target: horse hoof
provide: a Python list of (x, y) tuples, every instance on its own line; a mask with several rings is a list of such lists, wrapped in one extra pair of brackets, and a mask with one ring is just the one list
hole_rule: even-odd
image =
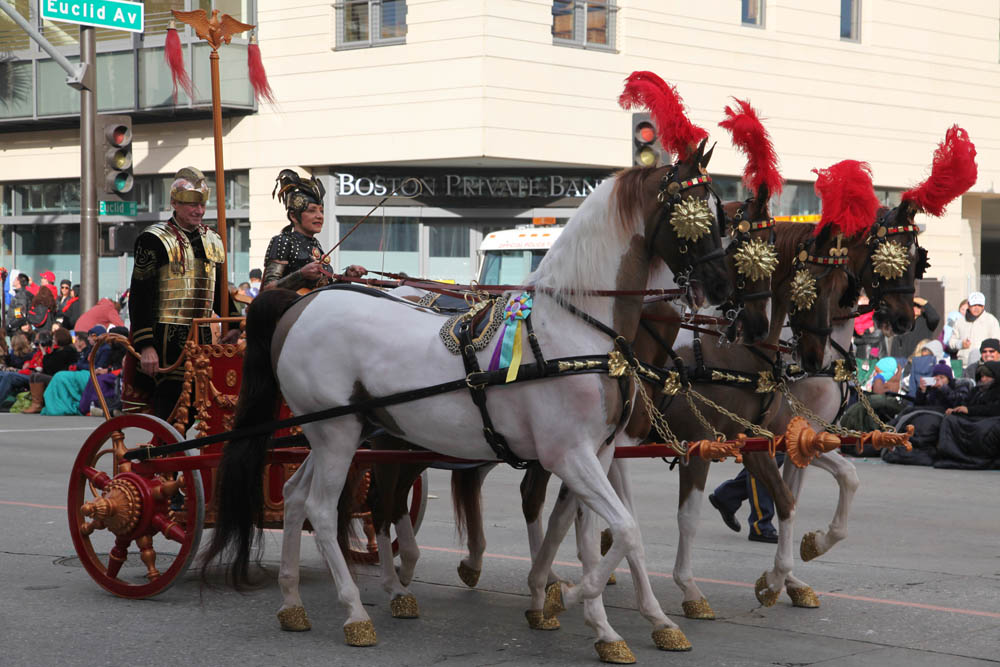
[(811, 608), (819, 608), (820, 604), (818, 597), (810, 586), (796, 588), (786, 587), (786, 591), (793, 603), (794, 607)]
[(608, 642), (599, 641), (595, 643), (595, 648), (601, 661), (606, 663), (619, 664), (634, 664), (637, 660), (623, 639), (618, 641)]
[(460, 562), (457, 571), (458, 571), (458, 575), (462, 582), (471, 588), (475, 588), (477, 585), (481, 574), (481, 570), (474, 570), (463, 562)]
[(545, 618), (544, 613), (539, 610), (528, 610), (524, 613), (530, 629), (548, 631), (560, 629), (560, 621), (556, 618)]
[(553, 618), (566, 610), (563, 600), (562, 583), (558, 581), (546, 586), (546, 595), (543, 610), (543, 614), (545, 618)]
[(390, 610), (393, 617), (403, 619), (413, 619), (419, 617), (419, 607), (414, 595), (412, 593), (399, 596), (390, 601)]
[(613, 537), (610, 529), (604, 529), (601, 533), (601, 552), (602, 556), (606, 555), (608, 551), (609, 551), (613, 544)]
[(813, 531), (803, 535), (800, 545), (800, 556), (802, 561), (807, 562), (812, 560), (821, 555), (820, 551), (817, 544), (817, 532)]
[(670, 627), (652, 631), (652, 637), (654, 642), (658, 649), (668, 651), (682, 652), (692, 650), (692, 646), (680, 628), (673, 628)]
[(756, 581), (755, 588), (755, 595), (759, 603), (765, 607), (770, 607), (776, 604), (781, 591), (772, 591), (768, 586), (765, 573)]
[(276, 614), (282, 631), (300, 632), (311, 630), (311, 625), (304, 607), (300, 606), (297, 606), (281, 610)]
[(376, 645), (376, 633), (373, 624), (371, 620), (366, 620), (346, 624), (343, 628), (345, 637), (345, 643), (350, 646), (361, 647)]
[(610, 586), (612, 585), (616, 585), (617, 582), (615, 573), (612, 573), (609, 577), (606, 585)]
[(703, 597), (698, 600), (683, 601), (682, 606), (685, 617), (690, 619), (703, 620), (715, 620), (715, 616), (714, 612), (706, 598)]

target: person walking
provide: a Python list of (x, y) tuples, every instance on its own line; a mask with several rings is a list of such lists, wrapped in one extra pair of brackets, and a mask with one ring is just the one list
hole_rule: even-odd
[[(766, 488), (743, 468), (737, 476), (719, 485), (709, 497), (709, 501), (720, 514), (726, 526), (735, 532), (741, 532), (741, 524), (735, 516), (745, 500), (750, 500), (750, 513), (748, 519), (749, 529), (748, 540), (753, 541), (771, 543), (777, 543), (778, 535), (772, 523), (774, 515), (774, 503)], [(775, 460), (779, 468), (784, 462), (784, 452), (776, 452)]]

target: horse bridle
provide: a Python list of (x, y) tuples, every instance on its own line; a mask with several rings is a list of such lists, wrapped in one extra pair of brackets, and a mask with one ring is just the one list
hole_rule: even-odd
[[(870, 301), (873, 309), (878, 310), (883, 305), (885, 296), (889, 294), (915, 294), (914, 284), (902, 285), (884, 286), (880, 278), (890, 281), (898, 280), (905, 275), (908, 267), (910, 248), (916, 245), (917, 253), (915, 269), (915, 279), (921, 279), (929, 265), (927, 250), (920, 245), (918, 240), (919, 228), (910, 221), (895, 225), (890, 223), (890, 217), (899, 207), (889, 210), (883, 210), (871, 228), (865, 242), (869, 250), (860, 274), (864, 275), (866, 269), (871, 268), (873, 274), (872, 291)], [(892, 237), (912, 234), (910, 242), (904, 246), (894, 241)]]
[[(688, 294), (690, 288), (691, 274), (697, 265), (724, 257), (726, 251), (722, 246), (720, 224), (725, 219), (720, 197), (712, 186), (712, 178), (706, 173), (690, 179), (681, 180), (678, 176), (678, 165), (674, 163), (662, 177), (657, 195), (657, 201), (663, 205), (660, 217), (647, 243), (647, 248), (651, 254), (661, 230), (667, 224), (673, 224), (675, 235), (679, 244), (679, 252), (686, 258), (683, 269), (675, 273), (675, 283)], [(673, 221), (676, 210), (684, 201), (683, 193), (688, 190), (703, 185), (716, 200), (716, 213), (714, 222), (708, 229), (692, 230), (685, 235)], [(706, 233), (712, 234), (717, 247), (705, 255), (692, 257), (687, 244), (688, 241), (697, 241)], [(698, 200), (707, 208), (707, 196)]]
[[(754, 197), (749, 197), (733, 216), (729, 230), (732, 240), (725, 250), (726, 255), (736, 257), (755, 250), (755, 239), (753, 234), (762, 230), (770, 230), (766, 247), (770, 252), (776, 266), (777, 259), (774, 253), (776, 243), (775, 220), (771, 217), (755, 221), (744, 219), (746, 209), (754, 202)], [(730, 328), (735, 327), (737, 319), (748, 301), (772, 299), (773, 293), (770, 288), (756, 292), (746, 292), (746, 280), (753, 277), (743, 270), (737, 261), (737, 280), (730, 298), (720, 307), (731, 324)], [(773, 267), (769, 269), (765, 267), (764, 272), (757, 280), (773, 274)]]

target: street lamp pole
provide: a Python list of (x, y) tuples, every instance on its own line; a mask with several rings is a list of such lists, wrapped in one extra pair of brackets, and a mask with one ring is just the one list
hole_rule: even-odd
[(80, 26), (80, 62), (86, 66), (80, 91), (81, 199), (80, 243), (81, 251), (81, 278), (82, 294), (78, 295), (82, 303), (82, 312), (97, 304), (99, 292), (98, 251), (98, 227), (96, 193), (95, 135), (97, 108), (96, 81), (94, 65), (96, 61), (95, 27)]

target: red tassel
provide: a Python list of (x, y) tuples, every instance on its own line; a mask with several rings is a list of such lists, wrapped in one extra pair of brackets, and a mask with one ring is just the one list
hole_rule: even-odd
[(947, 132), (944, 140), (935, 151), (930, 176), (921, 184), (905, 192), (902, 196), (903, 201), (912, 201), (921, 210), (933, 216), (941, 216), (949, 203), (964, 193), (975, 184), (978, 176), (978, 169), (975, 161), (976, 150), (966, 131), (955, 124)]
[(182, 88), (192, 100), (194, 96), (193, 87), (190, 77), (185, 69), (182, 46), (173, 20), (171, 20), (166, 34), (165, 47), (165, 59), (170, 69), (173, 83), (173, 103), (177, 104), (178, 85)]
[(779, 195), (785, 182), (778, 170), (778, 158), (768, 133), (760, 121), (756, 112), (747, 101), (734, 99), (740, 111), (735, 111), (729, 106), (725, 107), (726, 119), (718, 124), (729, 131), (737, 148), (746, 155), (747, 161), (742, 181), (752, 193), (756, 194), (762, 184), (767, 187), (770, 196)]
[(263, 65), (262, 58), (259, 47), (257, 43), (256, 36), (252, 34), (250, 40), (248, 47), (248, 62), (249, 78), (255, 94), (257, 101), (265, 100), (271, 104), (275, 104), (275, 98), (267, 78), (266, 72)]
[(654, 73), (646, 71), (635, 71), (627, 78), (625, 88), (619, 99), (619, 104), (623, 109), (644, 108), (649, 111), (660, 136), (661, 143), (666, 150), (682, 159), (686, 159), (708, 135), (705, 130), (693, 124), (687, 117), (683, 101), (674, 87), (664, 81)]
[(822, 201), (822, 217), (815, 230), (816, 235), (824, 228), (831, 225), (838, 227), (840, 232), (850, 238), (869, 229), (873, 223), (880, 204), (873, 190), (871, 169), (868, 163), (851, 160), (844, 160), (826, 169), (817, 169), (811, 170), (818, 175), (814, 190)]

